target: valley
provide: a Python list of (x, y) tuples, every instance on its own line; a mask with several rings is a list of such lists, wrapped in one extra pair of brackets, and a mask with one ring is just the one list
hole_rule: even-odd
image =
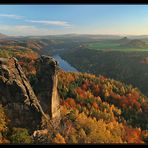
[[(0, 88), (4, 90), (0, 91), (1, 101), (0, 112), (2, 119), (0, 122), (1, 143), (30, 143), (37, 144), (66, 143), (68, 144), (75, 143), (141, 143), (139, 144), (147, 143), (148, 125), (147, 117), (148, 103), (147, 92), (148, 76), (148, 68), (147, 61), (148, 53), (145, 41), (120, 37), (108, 37), (102, 40), (100, 36), (77, 36), (69, 35), (67, 36), (40, 37), (12, 38), (4, 39), (0, 40), (0, 56), (2, 60), (0, 70)], [(27, 81), (27, 85), (25, 89), (29, 88), (28, 93), (23, 93), (24, 86), (17, 74), (11, 61), (7, 63), (8, 67), (3, 66), (3, 58), (12, 60), (12, 56), (18, 59), (18, 64), (22, 69), (23, 81)], [(29, 96), (35, 98), (34, 106), (35, 110), (22, 101), (29, 93), (34, 95)], [(51, 116), (58, 114), (58, 121)], [(17, 97), (21, 99), (15, 99), (16, 97), (13, 91), (17, 91)], [(50, 115), (51, 117), (46, 122), (46, 118)], [(36, 112), (39, 105), (40, 112)], [(57, 67), (52, 66), (57, 62)], [(32, 126), (26, 123), (29, 121)], [(11, 110), (7, 105), (7, 100)], [(8, 91), (8, 95), (4, 92)], [(23, 113), (20, 111), (22, 107)], [(17, 120), (13, 120), (14, 116)], [(26, 121), (22, 123), (22, 119)], [(51, 110), (54, 110), (53, 115)], [(4, 82), (8, 79), (7, 83)], [(50, 107), (50, 113), (48, 110)]]
[(148, 145), (148, 26), (147, 19), (148, 5), (108, 4), (79, 4), (74, 5), (72, 4), (40, 4), (29, 3), (25, 4), (10, 4), (0, 5), (0, 145), (20, 145), (24, 144), (29, 145), (58, 145), (75, 145), (79, 144), (90, 145), (110, 144), (123, 145)]
[(80, 72), (86, 72), (98, 75), (103, 75), (107, 77), (115, 79), (132, 85), (139, 88), (145, 95), (148, 95), (147, 84), (148, 86), (148, 66), (146, 60), (148, 56), (148, 48), (146, 42), (147, 41), (143, 41), (134, 39), (129, 40), (127, 44), (123, 37), (122, 39), (114, 40), (105, 40), (97, 42), (91, 43), (84, 43), (83, 46), (70, 49), (66, 51), (66, 50), (61, 52), (61, 57), (65, 59), (71, 64), (77, 68)]

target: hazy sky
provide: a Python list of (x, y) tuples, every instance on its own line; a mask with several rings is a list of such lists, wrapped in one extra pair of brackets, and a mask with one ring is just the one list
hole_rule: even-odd
[(11, 35), (39, 35), (62, 34), (73, 33), (86, 34), (99, 34), (134, 35), (148, 35), (148, 5), (0, 5), (0, 33)]

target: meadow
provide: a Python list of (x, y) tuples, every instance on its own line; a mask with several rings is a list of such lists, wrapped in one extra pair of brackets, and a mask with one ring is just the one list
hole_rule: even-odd
[(135, 47), (121, 46), (121, 43), (119, 42), (114, 41), (116, 40), (104, 40), (100, 41), (91, 43), (87, 43), (86, 46), (91, 49), (107, 51), (121, 51), (125, 52), (138, 51), (148, 51), (148, 47), (144, 47), (140, 48), (141, 47)]

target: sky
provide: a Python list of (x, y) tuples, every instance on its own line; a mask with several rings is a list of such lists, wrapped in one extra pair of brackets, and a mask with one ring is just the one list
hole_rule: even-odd
[(35, 35), (39, 35), (43, 36), (45, 35), (68, 34), (74, 34), (72, 33), (81, 34), (100, 34), (123, 35), (148, 35), (148, 5), (83, 5), (41, 5), (31, 5), (0, 5), (0, 32), (7, 35), (22, 36)]

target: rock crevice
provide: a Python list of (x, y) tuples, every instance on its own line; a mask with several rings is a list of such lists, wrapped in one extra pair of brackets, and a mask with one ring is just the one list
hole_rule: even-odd
[(38, 124), (39, 126), (40, 124), (42, 116), (43, 117), (48, 120), (50, 118), (51, 119), (55, 117), (59, 120), (60, 118), (60, 110), (56, 108), (59, 106), (59, 101), (57, 89), (57, 84), (58, 80), (57, 75), (58, 67), (57, 63), (53, 58), (45, 56), (40, 56), (42, 57), (37, 60), (38, 65), (37, 70), (37, 81), (35, 84), (34, 89), (35, 87), (35, 93), (34, 91), (23, 71), (17, 60), (18, 59), (12, 58), (7, 59), (3, 58), (0, 58), (0, 104), (2, 104), (5, 108), (8, 116), (11, 121), (11, 125), (13, 126), (24, 127), (33, 127), (36, 129)]
[(17, 59), (13, 58), (15, 63), (15, 66), (18, 71), (19, 74), (22, 81), (22, 83), (24, 86), (28, 97), (29, 98), (24, 101), (25, 103), (26, 104), (30, 106), (36, 107), (34, 108), (39, 112), (46, 118), (47, 118), (47, 117), (43, 111), (42, 107), (40, 105), (38, 100), (35, 95), (32, 88), (31, 90), (29, 86), (28, 88), (28, 81), (26, 77), (22, 71), (21, 67), (20, 66), (17, 61)]

